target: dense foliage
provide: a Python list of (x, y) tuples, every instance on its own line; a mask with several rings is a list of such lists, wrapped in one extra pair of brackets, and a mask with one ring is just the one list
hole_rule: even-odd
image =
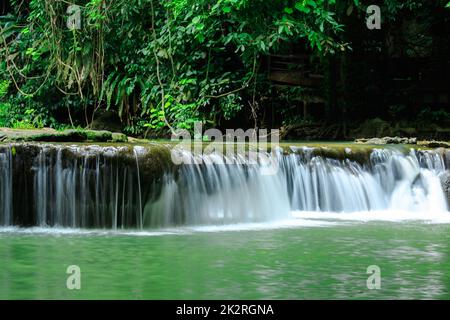
[[(104, 110), (115, 110), (122, 121), (126, 133), (137, 135), (147, 134), (163, 135), (176, 128), (192, 129), (193, 121), (200, 121), (209, 126), (237, 125), (248, 126), (267, 126), (265, 113), (273, 103), (273, 93), (264, 62), (267, 55), (307, 52), (326, 75), (329, 86), (323, 90), (328, 92), (328, 107), (339, 111), (349, 109), (340, 102), (333, 103), (333, 95), (347, 96), (349, 92), (339, 87), (340, 76), (334, 80), (331, 65), (344, 55), (351, 52), (355, 40), (363, 31), (366, 6), (357, 0), (336, 1), (314, 0), (217, 0), (176, 0), (166, 1), (144, 0), (73, 0), (74, 7), (62, 0), (10, 0), (10, 10), (0, 19), (0, 126), (27, 127), (40, 127), (89, 126), (97, 115)], [(300, 113), (290, 109), (292, 97), (302, 96), (303, 87), (289, 87), (276, 92), (283, 118), (278, 125), (297, 121)], [(383, 2), (384, 21), (395, 21), (401, 12), (417, 12), (423, 9), (422, 1), (396, 1)], [(80, 28), (69, 28), (68, 22), (80, 17)], [(359, 23), (359, 34), (348, 30), (351, 23)], [(377, 42), (370, 47), (376, 52)], [(445, 2), (434, 5), (444, 8)]]

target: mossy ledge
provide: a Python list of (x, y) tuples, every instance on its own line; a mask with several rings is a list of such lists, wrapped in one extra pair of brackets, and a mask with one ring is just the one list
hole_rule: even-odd
[[(73, 129), (62, 131), (47, 128), (36, 130), (19, 130), (4, 128), (0, 128), (0, 143), (10, 144), (21, 143), (29, 146), (33, 143), (50, 144), (54, 142), (60, 145), (68, 145), (75, 144), (86, 147), (97, 142), (102, 148), (124, 146), (128, 156), (121, 160), (128, 161), (135, 161), (133, 147), (149, 150), (154, 156), (149, 157), (142, 154), (138, 155), (139, 159), (144, 165), (143, 174), (149, 174), (153, 176), (158, 176), (157, 171), (166, 171), (172, 164), (170, 150), (180, 142), (167, 140), (157, 141), (130, 138), (121, 133), (114, 133), (104, 130), (77, 130)], [(370, 163), (370, 157), (374, 149), (394, 149), (405, 154), (409, 153), (411, 149), (420, 150), (434, 150), (443, 154), (445, 160), (450, 162), (450, 149), (441, 143), (422, 141), (418, 141), (414, 144), (371, 144), (366, 141), (364, 143), (319, 141), (315, 142), (295, 142), (283, 141), (275, 146), (280, 147), (285, 155), (295, 153), (303, 155), (324, 157), (341, 161), (348, 160), (364, 165)], [(208, 152), (230, 149), (235, 152), (255, 150), (261, 146), (246, 143), (218, 144), (214, 145), (210, 142), (201, 142), (200, 150)], [(266, 147), (268, 152), (272, 152), (274, 146), (268, 143)]]
[(109, 131), (103, 130), (68, 129), (63, 131), (59, 131), (49, 128), (25, 130), (18, 129), (0, 128), (0, 141), (3, 142), (119, 142), (121, 143), (128, 142), (128, 138), (125, 134), (119, 133), (113, 133)]
[(370, 158), (373, 151), (377, 149), (388, 149), (406, 154), (410, 153), (412, 149), (421, 152), (433, 152), (441, 154), (448, 167), (450, 164), (450, 148), (445, 148), (441, 147), (437, 148), (432, 148), (428, 146), (418, 145), (405, 145), (401, 144), (395, 145), (371, 145), (365, 144), (343, 143), (339, 144), (335, 143), (316, 143), (294, 144), (290, 145), (283, 142), (282, 147), (284, 155), (292, 153), (303, 155), (316, 156), (333, 159), (341, 161), (347, 160), (354, 161), (362, 165), (370, 163)]
[(333, 159), (341, 161), (347, 160), (354, 161), (362, 165), (366, 164), (370, 162), (370, 157), (374, 149), (381, 149), (381, 146), (367, 146), (333, 145), (328, 145), (326, 146), (305, 146), (301, 147), (297, 146), (291, 146), (288, 150), (284, 148), (285, 153), (292, 153), (304, 155), (317, 156), (325, 158)]

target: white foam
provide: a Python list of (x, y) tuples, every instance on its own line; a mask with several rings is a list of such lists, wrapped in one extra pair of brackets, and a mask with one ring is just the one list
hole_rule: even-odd
[(349, 212), (322, 212), (300, 211), (295, 211), (291, 212), (292, 216), (299, 219), (330, 220), (359, 221), (365, 222), (370, 221), (387, 221), (391, 222), (414, 221), (421, 221), (435, 223), (450, 223), (450, 213), (438, 211), (434, 212), (429, 212), (397, 210), (383, 210), (379, 211), (371, 211)]
[(0, 227), (0, 234), (11, 234), (34, 235), (64, 235), (85, 236), (113, 236), (117, 235), (130, 236), (159, 236), (180, 233), (176, 231), (162, 230), (113, 230), (91, 229), (64, 228), (54, 227), (34, 227), (30, 228), (10, 227)]
[(79, 236), (137, 236), (144, 237), (178, 235), (185, 235), (199, 233), (234, 232), (241, 231), (255, 231), (277, 229), (290, 229), (321, 227), (329, 227), (346, 225), (356, 222), (384, 221), (392, 223), (402, 223), (408, 221), (414, 221), (423, 223), (444, 224), (450, 223), (450, 212), (415, 212), (403, 210), (382, 210), (380, 211), (340, 212), (293, 211), (290, 214), (291, 218), (287, 219), (269, 222), (251, 223), (243, 223), (219, 225), (204, 225), (175, 228), (153, 229), (136, 230), (130, 229), (111, 230), (97, 229), (86, 229), (51, 227), (34, 227), (30, 228), (10, 227), (0, 227), (0, 234), (7, 235), (11, 234), (28, 235)]
[(94, 236), (141, 236), (145, 237), (154, 236), (177, 235), (189, 234), (205, 232), (208, 233), (221, 232), (252, 231), (288, 228), (315, 227), (323, 227), (332, 226), (338, 224), (337, 222), (310, 220), (296, 218), (294, 219), (289, 219), (272, 222), (250, 223), (244, 223), (221, 225), (193, 226), (187, 227), (147, 230), (109, 230), (91, 229), (93, 230), (71, 228), (43, 227), (22, 228), (16, 227), (0, 227), (0, 234), (44, 235), (57, 235)]
[(335, 222), (326, 221), (308, 220), (299, 218), (297, 219), (288, 219), (277, 221), (272, 222), (252, 223), (242, 223), (236, 224), (220, 225), (200, 226), (185, 228), (197, 232), (216, 232), (239, 231), (265, 230), (272, 229), (292, 228), (311, 227), (321, 227), (332, 226), (338, 224)]

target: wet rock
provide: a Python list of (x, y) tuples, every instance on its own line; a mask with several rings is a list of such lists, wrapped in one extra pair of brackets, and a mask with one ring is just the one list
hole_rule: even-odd
[(443, 152), (442, 153), (444, 160), (446, 168), (450, 168), (450, 149), (445, 149), (441, 151)]
[[(87, 137), (86, 133), (78, 130), (66, 130), (54, 135), (54, 140), (51, 139), (51, 135), (49, 140), (46, 140), (51, 142), (53, 142), (51, 141), (62, 142), (81, 142), (85, 141)], [(37, 141), (46, 141), (44, 140), (34, 140)]]
[(386, 141), (381, 138), (370, 138), (372, 139), (364, 138), (360, 138), (362, 139), (357, 139), (356, 138), (355, 143), (362, 144), (370, 144), (379, 145), (386, 144)]
[(347, 159), (353, 161), (355, 161), (362, 165), (369, 163), (370, 159), (370, 155), (374, 148), (366, 147), (353, 147), (351, 148), (343, 146), (329, 146), (327, 147), (318, 147), (306, 150), (299, 149), (293, 152), (299, 154), (306, 153), (310, 153), (311, 156), (316, 156), (343, 161)]
[(97, 130), (99, 131), (93, 130), (86, 130), (85, 133), (88, 141), (101, 142), (107, 142), (112, 140), (113, 139), (112, 134), (110, 131), (102, 130)]
[(67, 129), (63, 131), (59, 131), (49, 128), (30, 130), (18, 130), (6, 128), (0, 128), (0, 142), (89, 142), (128, 142), (127, 136), (121, 133), (111, 133), (110, 131), (102, 130)]
[(38, 135), (47, 134), (52, 134), (57, 133), (57, 131), (53, 129), (49, 128), (45, 128), (37, 130), (31, 129), (18, 129), (4, 128), (0, 128), (0, 141), (4, 141), (8, 142), (15, 141), (24, 141), (29, 137), (33, 137)]
[(413, 137), (414, 138), (399, 137), (394, 137), (373, 138), (370, 139), (366, 138), (357, 139), (356, 138), (355, 143), (362, 144), (383, 145), (390, 144), (416, 144), (417, 142), (417, 138)]
[(409, 140), (408, 138), (402, 138), (395, 136), (397, 137), (386, 137), (382, 138), (386, 143), (384, 144), (406, 144), (410, 141)]
[(411, 138), (409, 138), (409, 140), (408, 144), (417, 144), (417, 138), (415, 137)]
[(37, 130), (33, 132), (24, 132), (20, 134), (9, 136), (9, 140), (14, 141), (25, 141), (46, 142), (82, 142), (86, 140), (86, 135), (84, 132), (76, 130), (67, 130), (60, 132), (50, 132)]
[(146, 148), (145, 152), (136, 152), (135, 154), (139, 160), (139, 164), (141, 171), (140, 173), (144, 180), (154, 180), (157, 178), (161, 177), (163, 173), (169, 172), (174, 168), (174, 164), (171, 158), (171, 150), (164, 146), (154, 145), (149, 148)]
[(123, 143), (128, 142), (128, 138), (125, 134), (119, 133), (112, 133), (112, 142), (114, 142)]
[(450, 207), (450, 171), (448, 170), (440, 176), (441, 184), (447, 199), (447, 203), (449, 209)]
[(430, 140), (432, 141), (421, 141), (417, 142), (417, 144), (424, 147), (435, 148), (450, 148), (450, 142), (440, 141)]

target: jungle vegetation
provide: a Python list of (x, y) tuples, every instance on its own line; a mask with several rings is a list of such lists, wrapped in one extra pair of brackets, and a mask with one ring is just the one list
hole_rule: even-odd
[[(119, 120), (122, 132), (132, 136), (165, 137), (178, 128), (192, 130), (194, 122), (201, 121), (205, 127), (232, 128), (321, 128), (314, 131), (318, 138), (345, 138), (352, 135), (352, 130), (371, 120), (369, 126), (389, 128), (393, 122), (408, 130), (414, 120), (446, 128), (450, 117), (448, 80), (450, 44), (449, 30), (450, 12), (448, 1), (388, 0), (382, 1), (336, 0), (166, 0), (8, 0), (0, 8), (0, 127), (27, 128), (51, 127), (59, 129), (71, 127), (93, 127), (97, 118), (104, 114), (114, 114)], [(318, 76), (314, 85), (273, 79), (274, 62), (287, 59), (283, 73), (300, 77)], [(381, 29), (367, 29), (367, 6), (377, 4), (381, 10)], [(297, 129), (297, 138), (309, 134)]]

